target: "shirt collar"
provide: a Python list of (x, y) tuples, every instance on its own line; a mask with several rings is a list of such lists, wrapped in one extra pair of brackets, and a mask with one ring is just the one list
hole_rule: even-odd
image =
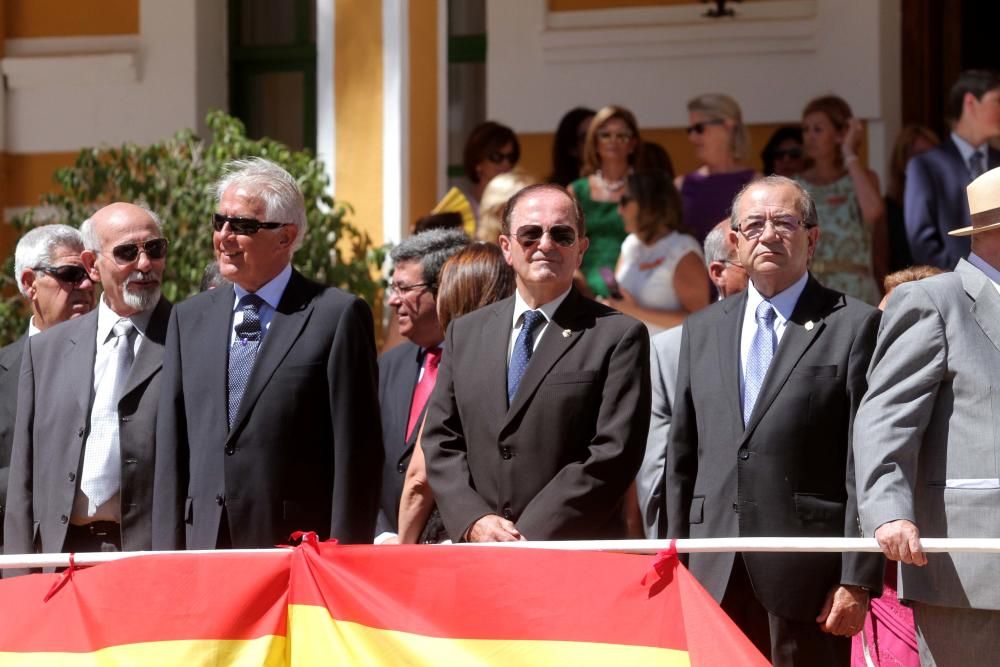
[[(795, 283), (767, 300), (777, 312), (777, 324), (783, 324), (789, 320), (808, 281), (809, 273), (805, 272)], [(751, 279), (748, 284), (747, 312), (755, 313), (758, 304), (766, 299), (756, 290)]]
[(973, 146), (968, 142), (956, 133), (952, 131), (951, 138), (960, 152), (964, 163), (968, 164), (969, 160), (973, 153), (978, 153), (986, 158), (986, 144), (985, 142), (979, 146)]
[[(541, 311), (545, 317), (547, 323), (551, 321), (556, 311), (568, 295), (572, 287), (571, 287), (551, 301), (535, 309)], [(523, 313), (531, 309), (522, 297), (519, 290), (515, 290), (515, 301), (512, 326), (516, 327)]]
[[(283, 294), (290, 280), (292, 272), (291, 264), (288, 264), (278, 275), (273, 278), (254, 293), (273, 309), (276, 310)], [(236, 309), (239, 303), (240, 299), (250, 293), (239, 285), (234, 283), (235, 300), (233, 308)]]
[[(106, 343), (114, 326), (123, 317), (113, 311), (107, 304), (103, 296), (99, 299), (98, 312), (97, 341), (99, 345)], [(155, 307), (145, 311), (136, 313), (126, 318), (130, 320), (140, 335), (144, 336)]]
[(30, 337), (42, 332), (34, 324), (34, 316), (32, 316), (29, 321), (29, 324), (27, 334)]
[(996, 287), (1000, 290), (1000, 270), (991, 265), (982, 258), (973, 252), (968, 257), (967, 261), (985, 274), (987, 278), (991, 280)]

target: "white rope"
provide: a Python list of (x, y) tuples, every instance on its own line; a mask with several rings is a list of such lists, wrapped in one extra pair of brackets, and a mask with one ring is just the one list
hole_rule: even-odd
[[(742, 538), (682, 539), (674, 541), (678, 553), (748, 552), (880, 552), (877, 542), (872, 538), (799, 538), (748, 537)], [(591, 551), (645, 554), (655, 554), (670, 547), (672, 540), (655, 540), (636, 539), (629, 540), (478, 543), (457, 545), (474, 547), (483, 546), (510, 548), (536, 548), (577, 551)], [(219, 550), (101, 553), (79, 553), (74, 555), (74, 563), (80, 566), (91, 565), (139, 556), (179, 554), (213, 556), (240, 554), (264, 557), (287, 556), (291, 554), (291, 549), (279, 549), (241, 550)], [(1000, 538), (923, 538), (920, 543), (925, 553), (961, 552), (966, 553), (1000, 553)], [(0, 569), (16, 568), (68, 567), (70, 554), (0, 555)], [(379, 548), (392, 549), (392, 544)]]

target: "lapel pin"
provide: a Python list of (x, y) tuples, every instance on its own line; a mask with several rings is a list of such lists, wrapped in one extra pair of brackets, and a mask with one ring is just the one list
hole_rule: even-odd
[(568, 329), (564, 329), (562, 332), (562, 337), (566, 338), (570, 337), (572, 332)]
[(815, 326), (813, 322), (814, 321), (808, 320), (804, 325), (805, 330), (807, 331), (811, 331), (814, 327)]

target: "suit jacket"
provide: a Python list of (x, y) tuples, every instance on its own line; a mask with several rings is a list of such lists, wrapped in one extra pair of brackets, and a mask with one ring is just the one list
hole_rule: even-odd
[[(688, 317), (684, 327), (667, 464), (668, 536), (676, 538), (746, 537), (751, 536), (859, 537), (853, 464), (850, 443), (854, 414), (866, 388), (865, 375), (874, 344), (879, 312), (868, 305), (822, 286), (810, 276), (778, 345), (746, 428), (742, 422), (740, 385), (740, 339), (747, 294), (736, 295)], [(813, 623), (830, 589), (839, 583), (880, 590), (884, 562), (879, 554), (786, 554), (744, 553), (743, 557), (758, 601), (773, 614), (792, 620)], [(688, 567), (718, 602), (724, 595), (735, 557), (731, 553), (691, 554)]]
[[(969, 169), (953, 140), (949, 137), (933, 149), (911, 159), (907, 166), (904, 199), (904, 222), (914, 264), (925, 264), (951, 271), (959, 260), (967, 256), (971, 248), (969, 237), (948, 237), (948, 231), (971, 225), (966, 189), (971, 180)], [(1000, 166), (1000, 152), (990, 148), (988, 152), (988, 170)]]
[(235, 300), (231, 285), (197, 295), (177, 306), (170, 320), (166, 345), (164, 389), (161, 396), (154, 495), (154, 549), (211, 549), (217, 546), (224, 506), (233, 548), (260, 548), (287, 543), (293, 530), (316, 531), (322, 540), (332, 536), (343, 542), (371, 543), (377, 513), (382, 456), (378, 411), (376, 359), (371, 311), (363, 301), (339, 289), (319, 285), (294, 270), (262, 342), (231, 431), (227, 421), (227, 368)]
[(400, 501), (404, 478), (420, 427), (416, 427), (408, 439), (406, 432), (413, 393), (419, 376), (421, 357), (421, 347), (409, 341), (404, 341), (381, 356), (379, 360), (379, 398), (384, 456), (382, 475), (381, 503), (376, 532), (398, 532), (398, 518)]
[[(4, 520), (11, 453), (12, 449), (16, 414), (17, 390), (22, 356), (27, 337), (26, 333), (12, 343), (0, 349), (0, 528)], [(3, 546), (2, 530), (0, 530), (0, 551)]]
[[(83, 462), (84, 443), (91, 428), (98, 308), (82, 317), (70, 320), (30, 338), (24, 348), (17, 402), (17, 416), (8, 493), (8, 505), (5, 526), (5, 553), (62, 552)], [(126, 552), (151, 549), (151, 520), (154, 442), (159, 394), (162, 380), (163, 346), (171, 303), (162, 297), (153, 312), (118, 403), (121, 458), (121, 492), (122, 547)]]
[(647, 538), (660, 538), (666, 535), (665, 487), (665, 472), (666, 452), (672, 414), (671, 404), (674, 396), (682, 333), (682, 326), (675, 326), (652, 337), (650, 342), (651, 350), (651, 385), (652, 389), (651, 416), (644, 458), (636, 479), (638, 501), (643, 517), (644, 532)]
[[(1000, 296), (989, 279), (975, 266), (961, 260), (955, 272), (903, 285), (894, 290), (885, 313), (869, 375), (869, 389), (856, 420), (854, 445), (861, 523), (866, 535), (872, 535), (881, 524), (898, 519), (914, 521), (923, 537), (1000, 537), (1000, 332)], [(996, 584), (1000, 558), (997, 554), (929, 554), (926, 567), (900, 566), (900, 597), (945, 606), (1000, 610), (1000, 588)]]
[(453, 539), (460, 539), (479, 518), (492, 513), (514, 521), (519, 531), (529, 540), (608, 539), (624, 537), (623, 497), (641, 462), (648, 425), (650, 398), (648, 334), (643, 324), (579, 295), (574, 288), (558, 308), (537, 345), (510, 407), (506, 395), (507, 360), (515, 300), (514, 296), (464, 316), (450, 324), (435, 389), (430, 400), (422, 443), (427, 462), (428, 476), (446, 528)]

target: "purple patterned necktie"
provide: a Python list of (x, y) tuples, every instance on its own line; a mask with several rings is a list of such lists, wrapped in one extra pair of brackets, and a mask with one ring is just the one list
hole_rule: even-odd
[(239, 307), (243, 314), (242, 322), (234, 327), (236, 337), (230, 349), (228, 367), (228, 424), (231, 431), (234, 424), (243, 395), (261, 343), (262, 331), (259, 310), (264, 301), (255, 294), (248, 294), (240, 299)]

